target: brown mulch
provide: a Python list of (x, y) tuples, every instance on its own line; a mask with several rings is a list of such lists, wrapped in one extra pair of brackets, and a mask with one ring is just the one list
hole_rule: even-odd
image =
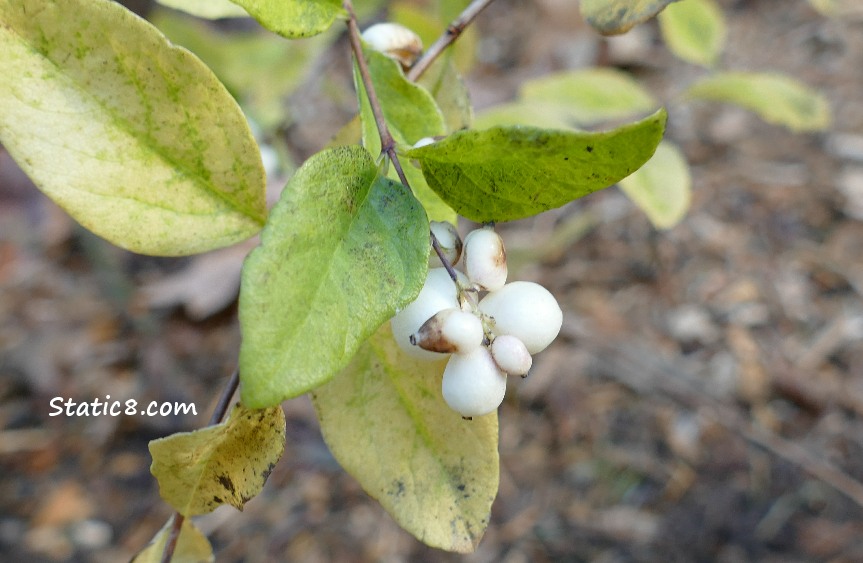
[[(836, 118), (830, 132), (795, 135), (733, 107), (682, 102), (674, 96), (703, 71), (673, 59), (659, 41), (655, 24), (646, 25), (633, 36), (603, 42), (583, 27), (569, 2), (498, 0), (480, 19), (479, 60), (468, 81), (480, 108), (512, 97), (524, 78), (600, 62), (627, 67), (668, 104), (669, 137), (682, 147), (694, 169), (694, 207), (678, 228), (660, 233), (614, 187), (531, 220), (501, 226), (520, 279), (538, 280), (553, 290), (566, 314), (562, 336), (536, 359), (532, 376), (512, 388), (500, 412), (501, 485), (488, 530), (476, 554), (461, 557), (424, 547), (398, 527), (333, 460), (322, 440), (308, 400), (286, 401), (288, 446), (263, 492), (241, 512), (225, 507), (197, 521), (214, 545), (218, 561), (549, 561), (863, 561), (863, 51), (863, 22), (825, 20), (801, 1), (722, 2), (731, 28), (724, 68), (785, 71), (828, 95)], [(28, 184), (6, 153), (0, 152), (0, 520), (0, 559), (11, 561), (126, 561), (150, 539), (170, 514), (149, 471), (148, 440), (204, 425), (220, 390), (236, 363), (239, 338), (235, 303), (220, 308), (231, 288), (212, 286), (226, 266), (216, 259), (153, 259), (122, 252), (80, 229)], [(50, 417), (52, 397), (88, 399), (108, 396), (122, 400), (192, 402), (198, 417)], [(285, 132), (295, 154), (308, 154), (335, 132), (300, 120)], [(165, 281), (182, 277), (214, 297), (197, 308)], [(586, 225), (564, 245), (548, 246), (553, 235), (581, 222)], [(311, 94), (300, 92), (287, 103), (303, 103)]]

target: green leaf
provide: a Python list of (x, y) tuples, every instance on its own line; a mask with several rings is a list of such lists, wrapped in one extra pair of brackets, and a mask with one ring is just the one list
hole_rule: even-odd
[(687, 98), (733, 103), (754, 112), (767, 122), (784, 126), (794, 131), (819, 131), (828, 128), (831, 121), (831, 113), (828, 101), (824, 96), (792, 78), (783, 74), (735, 72), (723, 72), (714, 74), (692, 85), (685, 93)]
[(254, 411), (237, 404), (224, 423), (190, 432), (177, 433), (167, 437), (151, 441), (149, 447), (152, 458), (151, 473), (158, 479), (161, 497), (178, 512), (187, 517), (210, 512), (222, 504), (229, 504), (241, 510), (246, 502), (258, 494), (285, 448), (285, 417), (280, 406)]
[(637, 206), (643, 210), (653, 224), (660, 229), (669, 229), (676, 225), (685, 215), (690, 206), (692, 181), (688, 164), (677, 146), (669, 142), (662, 142), (651, 159), (637, 171), (620, 181), (619, 185), (624, 192)]
[(658, 17), (661, 33), (668, 48), (678, 57), (686, 61), (709, 68), (715, 65), (724, 46), (727, 33), (724, 17), (720, 7), (712, 0), (687, 0), (669, 5)]
[[(209, 563), (215, 561), (211, 546), (205, 535), (198, 529), (190, 519), (184, 519), (173, 555), (172, 561), (176, 563)], [(163, 552), (171, 531), (171, 521), (169, 520), (156, 535), (147, 546), (132, 559), (132, 563), (161, 563)]]
[(444, 403), (441, 393), (442, 362), (427, 362), (409, 357), (398, 349), (387, 324), (367, 341), (350, 365), (331, 382), (315, 390), (312, 395), (325, 440), (338, 461), (393, 517), (402, 527), (430, 546), (457, 552), (469, 552), (475, 549), (488, 524), (491, 505), (497, 493), (499, 478), (499, 462), (497, 449), (498, 429), (496, 413), (464, 420)]
[(461, 76), (452, 62), (452, 57), (445, 56), (438, 59), (418, 81), (433, 97), (443, 116), (447, 133), (468, 128), (473, 124), (473, 110), (468, 91)]
[(375, 163), (365, 149), (356, 145), (327, 149), (309, 158), (288, 183), (262, 234), (262, 243), (248, 256), (243, 271), (239, 310), (243, 339), (239, 355), (243, 404), (252, 407), (270, 406), (310, 390), (328, 381), (349, 362), (364, 340), (399, 309), (414, 300), (424, 282), (429, 248), (429, 226), (420, 203), (401, 185), (379, 176)]
[[(429, 92), (419, 85), (407, 80), (398, 63), (375, 51), (367, 50), (365, 54), (376, 95), (380, 102), (386, 123), (397, 144), (410, 146), (421, 138), (443, 135), (446, 129), (443, 115)], [(412, 166), (404, 159), (403, 168), (414, 194), (426, 210), (430, 220), (454, 221), (456, 215), (427, 185), (424, 179), (414, 170), (408, 170)], [(381, 148), (379, 134), (369, 100), (361, 81), (358, 68), (355, 64), (354, 75), (359, 101), (363, 143), (373, 155), (379, 155)], [(395, 170), (391, 169), (388, 174), (391, 179), (397, 179)]]
[(555, 105), (541, 105), (520, 101), (515, 101), (490, 107), (478, 114), (474, 121), (473, 126), (477, 129), (488, 129), (493, 127), (522, 125), (548, 129), (568, 129), (576, 127), (576, 123), (568, 118), (568, 109)]
[(188, 13), (197, 17), (209, 19), (248, 17), (249, 14), (241, 7), (229, 0), (156, 0), (159, 4)]
[(230, 0), (236, 4), (242, 7), (265, 28), (289, 39), (295, 39), (313, 36), (321, 33), (329, 28), (337, 18), (346, 16), (340, 0)]
[(150, 15), (150, 21), (155, 25), (174, 43), (186, 47), (202, 60), (219, 78), (239, 102), (247, 114), (267, 132), (289, 124), (291, 116), (287, 114), (285, 100), (294, 88), (302, 82), (312, 59), (320, 54), (331, 43), (328, 34), (302, 41), (288, 41), (257, 26), (252, 29), (232, 30), (228, 33), (215, 28), (206, 21), (196, 20), (168, 10), (158, 10)]
[(674, 0), (580, 0), (580, 6), (581, 14), (588, 23), (603, 35), (615, 35), (624, 33), (633, 27), (649, 19), (657, 14), (666, 6)]
[(625, 119), (654, 110), (659, 106), (651, 95), (630, 75), (624, 72), (608, 68), (591, 68), (580, 70), (553, 74), (525, 83), (522, 87), (519, 99), (526, 104), (544, 108), (545, 111), (555, 111), (561, 120), (583, 126), (611, 120)]
[(265, 178), (259, 152), (244, 117), (237, 104), (208, 68), (184, 49), (172, 46), (156, 29), (115, 2), (104, 0), (0, 0), (0, 100), (0, 140), (37, 186), (87, 228), (115, 244), (136, 252), (157, 255), (185, 255), (229, 245), (254, 235), (265, 222)]
[[(445, 130), (444, 118), (431, 95), (422, 87), (408, 80), (397, 62), (374, 50), (366, 49), (364, 52), (374, 88), (382, 109), (386, 123), (397, 143), (411, 145), (423, 137), (431, 137), (444, 134)], [(355, 83), (359, 98), (360, 115), (363, 123), (363, 143), (374, 156), (380, 152), (379, 135), (368, 98), (360, 78), (359, 71), (355, 64)]]
[(505, 221), (523, 218), (557, 207), (613, 184), (632, 173), (651, 157), (662, 137), (666, 116), (665, 110), (661, 110), (641, 121), (606, 132), (594, 133), (548, 130), (531, 127), (497, 127), (487, 130), (458, 132), (439, 142), (409, 151), (407, 157), (418, 159), (430, 187), (460, 215), (477, 222)]

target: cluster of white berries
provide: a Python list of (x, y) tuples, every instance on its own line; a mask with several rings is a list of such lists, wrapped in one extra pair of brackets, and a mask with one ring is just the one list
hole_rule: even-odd
[(426, 281), (416, 300), (396, 315), (390, 322), (396, 342), (410, 355), (427, 360), (439, 360), (450, 354), (443, 376), (442, 395), (447, 404), (466, 418), (483, 415), (495, 411), (504, 399), (507, 375), (526, 376), (532, 364), (532, 356), (546, 348), (559, 333), (562, 323), (562, 311), (552, 294), (538, 283), (520, 281), (506, 283), (507, 273), (506, 255), (502, 239), (492, 228), (485, 227), (470, 232), (462, 243), (453, 225), (443, 222), (432, 222), (431, 227), (447, 260), (453, 265), (457, 263), (464, 249), (463, 272), (456, 270), (457, 284), (443, 266), (433, 251)]

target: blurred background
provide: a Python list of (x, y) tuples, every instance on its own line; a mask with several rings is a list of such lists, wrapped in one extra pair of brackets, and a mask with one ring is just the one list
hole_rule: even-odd
[[(735, 106), (681, 100), (680, 92), (708, 71), (671, 55), (653, 20), (616, 39), (602, 38), (584, 24), (574, 3), (563, 0), (496, 0), (477, 20), (457, 55), (477, 113), (516, 98), (523, 83), (550, 73), (595, 66), (617, 67), (629, 73), (670, 111), (667, 138), (678, 145), (692, 168), (692, 205), (677, 227), (660, 231), (615, 187), (531, 219), (500, 225), (510, 256), (510, 278), (540, 281), (556, 295), (565, 313), (562, 335), (536, 359), (530, 377), (510, 387), (500, 414), (501, 487), (478, 552), (464, 557), (426, 548), (405, 532), (338, 466), (325, 445), (307, 398), (286, 401), (287, 449), (262, 492), (241, 512), (225, 507), (196, 521), (212, 542), (219, 561), (392, 562), (863, 561), (863, 40), (863, 13), (828, 18), (803, 0), (722, 0), (728, 37), (719, 68), (783, 72), (818, 90), (829, 99), (834, 123), (827, 131), (797, 134)], [(241, 260), (256, 241), (189, 259), (150, 258), (121, 251), (82, 229), (39, 192), (0, 147), (0, 559), (8, 561), (126, 561), (145, 545), (171, 514), (149, 472), (148, 440), (203, 426), (237, 360), (239, 333), (235, 304)], [(356, 112), (347, 43), (339, 25), (321, 38), (290, 43), (264, 32), (251, 19), (204, 22), (143, 0), (126, 3), (213, 67), (256, 124), (275, 198), (292, 170), (329, 141)], [(51, 417), (53, 397), (122, 399), (196, 404), (197, 417)], [(432, 0), (397, 4), (392, 13), (447, 13)], [(360, 12), (364, 23), (388, 19), (380, 2)]]

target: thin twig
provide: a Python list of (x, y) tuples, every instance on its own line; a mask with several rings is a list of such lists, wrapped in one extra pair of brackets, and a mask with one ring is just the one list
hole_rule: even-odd
[(443, 51), (457, 39), (479, 14), (483, 10), (494, 1), (492, 0), (473, 0), (455, 20), (449, 25), (445, 31), (426, 51), (423, 55), (409, 70), (407, 74), (408, 79), (415, 81), (425, 72)]
[[(215, 407), (207, 426), (212, 426), (218, 424), (223, 419), (229, 408), (233, 397), (239, 385), (239, 369), (235, 369), (225, 386)], [(181, 513), (175, 512), (171, 518), (171, 526), (168, 538), (164, 547), (160, 561), (163, 563), (169, 563), (173, 557), (185, 518)]]
[[(363, 55), (362, 46), (359, 29), (351, 0), (343, 0), (343, 6), (348, 14), (347, 22), (349, 39), (357, 64), (362, 82), (368, 98), (375, 120), (381, 143), (381, 152), (386, 154), (393, 166), (402, 184), (409, 190), (410, 186), (395, 149), (395, 143), (386, 123), (380, 103), (373, 84), (368, 66)], [(434, 233), (430, 231), (430, 237), (432, 246), (454, 283), (458, 284), (458, 278), (453, 266), (444, 255), (437, 238)]]

